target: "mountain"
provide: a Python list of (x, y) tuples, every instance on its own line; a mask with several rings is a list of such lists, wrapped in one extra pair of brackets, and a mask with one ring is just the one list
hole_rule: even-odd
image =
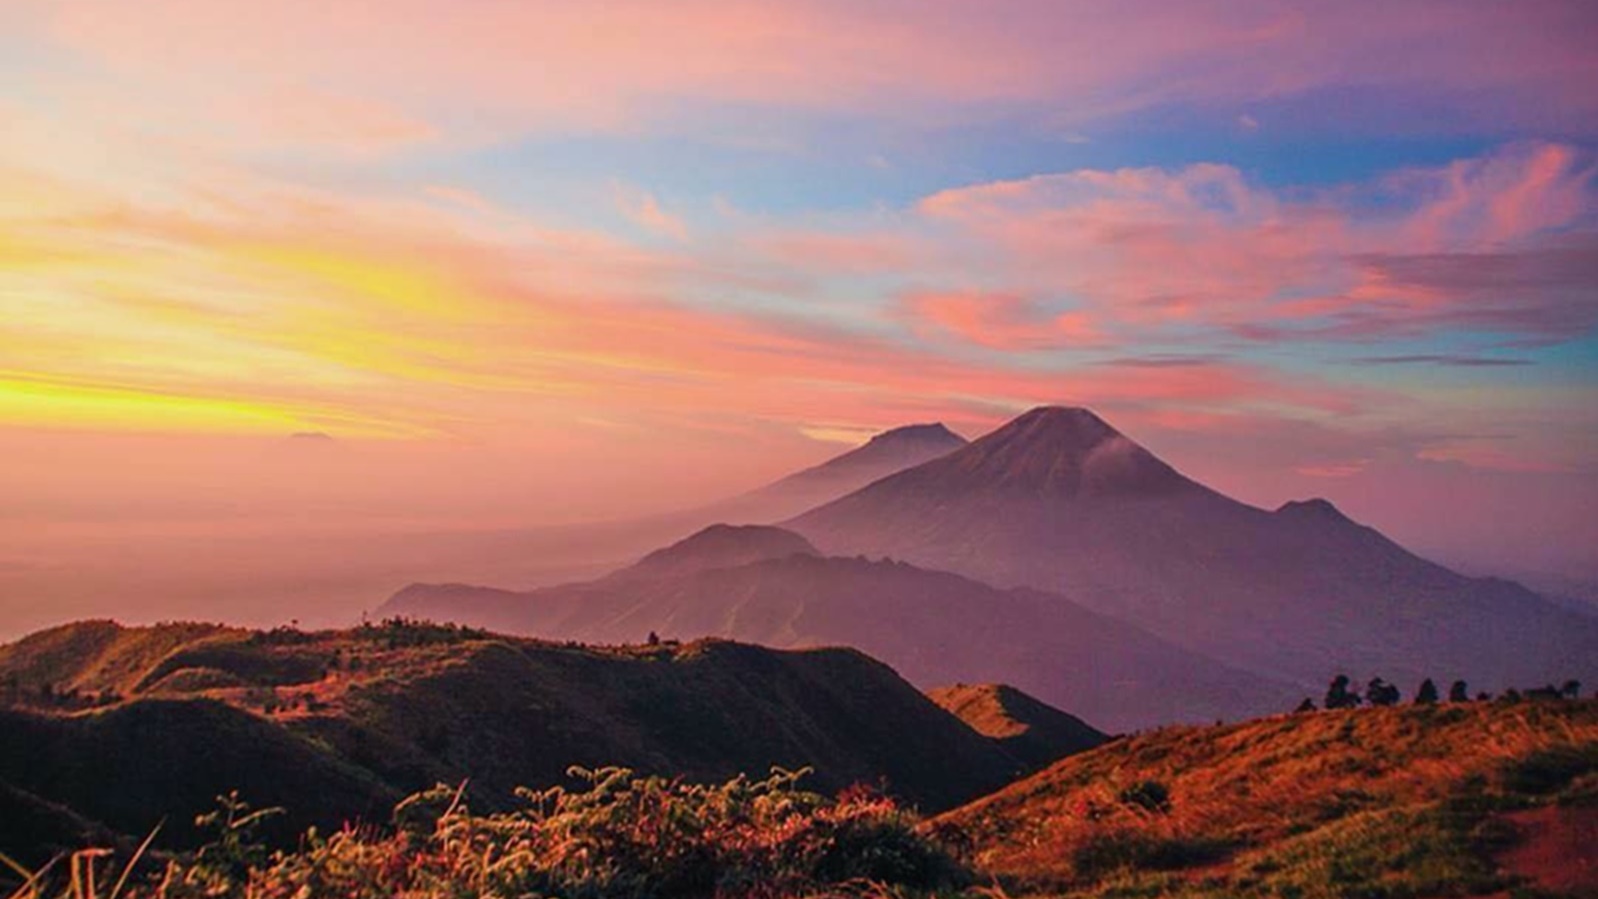
[[(851, 645), (889, 664), (913, 684), (929, 687), (956, 682), (1005, 681), (1109, 729), (1119, 730), (1170, 721), (1213, 720), (1216, 716), (1274, 711), (1298, 701), (1295, 689), (1221, 664), (1120, 621), (1090, 611), (1061, 596), (1028, 589), (1001, 590), (960, 576), (889, 561), (828, 557), (789, 551), (802, 541), (773, 538), (769, 529), (710, 530), (666, 551), (682, 567), (687, 547), (717, 545), (715, 557), (753, 558), (761, 547), (774, 550), (768, 557), (725, 567), (683, 567), (680, 573), (645, 577), (646, 562), (595, 581), (519, 592), (455, 585), (411, 585), (393, 596), (378, 612), (467, 624), (546, 638), (601, 642), (637, 640), (652, 632), (669, 637), (714, 636), (780, 647)], [(724, 541), (739, 535), (749, 538), (741, 548), (728, 548)]]
[(1001, 684), (958, 684), (928, 691), (929, 698), (977, 731), (998, 741), (1006, 750), (1032, 767), (1041, 768), (1061, 758), (1097, 747), (1110, 739), (1107, 735), (1074, 716), (1046, 704), (1009, 685)]
[[(440, 783), (470, 782), (474, 806), (503, 806), (516, 786), (545, 787), (565, 782), (568, 766), (618, 765), (705, 782), (813, 765), (812, 787), (832, 791), (856, 782), (874, 783), (923, 808), (940, 810), (1001, 786), (1021, 767), (999, 744), (963, 724), (880, 663), (850, 649), (780, 651), (721, 641), (624, 647), (561, 645), (404, 621), (329, 632), (258, 631), (190, 624), (126, 627), (110, 622), (87, 622), (50, 629), (0, 649), (0, 807), (61, 828), (76, 820), (140, 837), (170, 812), (163, 835), (169, 845), (192, 844), (196, 835), (186, 816), (212, 806), (212, 798), (233, 789), (258, 806), (287, 807), (282, 834), (387, 812), (397, 797)], [(31, 847), (0, 845), (8, 855)]]
[(874, 435), (867, 443), (813, 467), (797, 472), (756, 490), (704, 508), (700, 512), (704, 522), (773, 523), (844, 495), (881, 478), (947, 454), (966, 445), (966, 440), (939, 423), (902, 426)]
[(827, 554), (884, 556), (958, 573), (998, 586), (1051, 590), (1198, 652), (1312, 689), (1339, 671), (1412, 683), (1424, 677), (1469, 679), (1490, 688), (1598, 675), (1598, 622), (1560, 609), (1510, 581), (1466, 577), (1413, 555), (1375, 530), (1351, 521), (1326, 500), (1291, 503), (1271, 512), (1240, 503), (1184, 476), (1085, 409), (1047, 407), (1032, 410), (961, 449), (876, 482), (785, 523)]
[(1240, 897), (1303, 896), (1598, 895), (1598, 803), (1598, 699), (1420, 705), (1287, 715), (1228, 725), (1168, 728), (1124, 738), (1069, 758), (934, 820), (932, 829), (961, 833), (975, 858), (1009, 895)]

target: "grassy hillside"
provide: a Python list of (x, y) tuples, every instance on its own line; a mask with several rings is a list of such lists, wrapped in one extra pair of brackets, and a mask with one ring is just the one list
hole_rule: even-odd
[[(127, 897), (411, 897), (486, 896), (691, 897), (887, 896), (1004, 897), (1279, 897), (1283, 899), (1426, 899), (1461, 896), (1543, 899), (1598, 896), (1598, 702), (1548, 699), (1308, 713), (1224, 726), (1171, 728), (1114, 740), (928, 822), (868, 789), (851, 789), (834, 798), (808, 793), (793, 775), (706, 785), (612, 769), (573, 771), (566, 787), (523, 793), (506, 808), (484, 814), (465, 791), (443, 786), (412, 796), (369, 826), (308, 834), (289, 851), (270, 854), (258, 848), (253, 827), (225, 827), (197, 853), (147, 861), (133, 873)], [(112, 856), (81, 853), (17, 895), (18, 899), (101, 899), (135, 853), (125, 844)], [(65, 814), (27, 795), (23, 804), (46, 821)], [(90, 867), (101, 886), (84, 889)]]
[[(1543, 700), (1369, 709), (1281, 716), (1229, 726), (1168, 728), (1125, 738), (1071, 758), (936, 820), (969, 840), (974, 863), (1018, 892), (1103, 896), (1415, 897), (1485, 895), (1542, 881), (1571, 888), (1582, 856), (1551, 854), (1545, 842), (1592, 830), (1598, 810), (1598, 701)], [(1587, 844), (1585, 865), (1597, 865), (1598, 844)]]
[[(474, 799), (483, 809), (505, 807), (518, 786), (541, 788), (567, 783), (567, 767), (618, 765), (705, 782), (813, 765), (812, 788), (831, 792), (857, 782), (878, 784), (909, 805), (937, 811), (998, 788), (1022, 767), (995, 742), (963, 725), (883, 665), (849, 649), (784, 652), (724, 642), (597, 648), (501, 637), (474, 630), (401, 622), (334, 632), (253, 632), (184, 624), (135, 629), (94, 621), (47, 631), (0, 649), (0, 783), (18, 808), (33, 798), (124, 834), (142, 834), (165, 817), (164, 845), (193, 845), (189, 815), (232, 788), (256, 803), (289, 808), (281, 833), (385, 815), (395, 798), (420, 789), (470, 779)], [(37, 853), (41, 847), (9, 844), (0, 851)]]

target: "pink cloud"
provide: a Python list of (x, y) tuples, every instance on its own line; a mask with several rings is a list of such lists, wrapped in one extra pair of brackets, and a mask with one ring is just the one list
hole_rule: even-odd
[[(1411, 170), (1374, 185), (1286, 195), (1252, 184), (1234, 167), (1200, 164), (1173, 171), (1156, 169), (1086, 170), (945, 190), (923, 199), (916, 208), (964, 279), (982, 271), (1001, 294), (1065, 296), (1103, 326), (1129, 335), (1172, 336), (1177, 328), (1206, 328), (1257, 339), (1371, 339), (1468, 327), (1547, 337), (1579, 335), (1598, 320), (1590, 289), (1595, 280), (1590, 223), (1598, 209), (1593, 164), (1569, 146), (1521, 145), (1435, 169)], [(969, 302), (924, 305), (923, 312), (946, 325), (959, 314), (958, 332), (977, 338), (977, 311)], [(987, 313), (991, 326), (1017, 323), (1013, 310)]]
[(918, 292), (906, 295), (902, 300), (903, 311), (913, 325), (929, 324), (933, 329), (991, 349), (1011, 351), (1097, 345), (1106, 341), (1089, 316), (1081, 311), (1046, 313), (1024, 298), (1016, 295), (965, 292), (943, 293)]

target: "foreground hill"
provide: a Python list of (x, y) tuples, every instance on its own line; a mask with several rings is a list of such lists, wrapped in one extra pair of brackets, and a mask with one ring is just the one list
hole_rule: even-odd
[(955, 575), (896, 562), (816, 556), (802, 538), (777, 528), (711, 528), (604, 579), (519, 593), (458, 585), (413, 585), (393, 596), (379, 614), (409, 615), (555, 639), (608, 643), (640, 639), (651, 632), (684, 639), (707, 635), (780, 647), (850, 644), (885, 662), (923, 688), (959, 682), (1005, 682), (1111, 730), (1268, 712), (1291, 706), (1300, 695), (1293, 688), (1226, 666), (1132, 626), (1078, 606), (1063, 597), (1034, 590), (1001, 590)]
[[(614, 765), (707, 781), (813, 765), (813, 787), (832, 791), (855, 782), (881, 783), (892, 793), (926, 809), (946, 808), (1000, 786), (1025, 767), (992, 740), (970, 729), (879, 663), (853, 650), (778, 651), (726, 642), (599, 648), (551, 644), (460, 629), (397, 622), (339, 632), (253, 631), (189, 624), (134, 628), (88, 621), (46, 631), (0, 649), (0, 787), (0, 817), (60, 811), (123, 834), (141, 834), (169, 815), (164, 835), (178, 845), (193, 837), (185, 817), (235, 787), (256, 804), (285, 806), (295, 814), (282, 824), (294, 828), (386, 813), (398, 796), (437, 784), (471, 780), (474, 800), (491, 809), (516, 787), (564, 784), (569, 765)], [(0, 846), (8, 854), (39, 847)]]
[(1598, 844), (1589, 839), (1598, 829), (1598, 701), (1540, 700), (1422, 706), (1297, 714), (1225, 726), (1168, 728), (1117, 741), (1063, 761), (933, 822), (963, 834), (978, 865), (1013, 889), (1086, 896), (1458, 896), (1497, 894), (1518, 884), (1558, 891), (1517, 895), (1593, 895), (1598, 888)]
[(1184, 476), (1087, 410), (1049, 407), (1033, 410), (957, 451), (883, 479), (786, 523), (826, 554), (888, 556), (997, 585), (1053, 591), (1196, 651), (1270, 676), (1318, 686), (1339, 670), (1415, 683), (1425, 676), (1461, 677), (1491, 689), (1576, 676), (1598, 679), (1598, 620), (1559, 608), (1512, 582), (1465, 577), (1413, 555), (1369, 527), (1355, 524), (1324, 500), (1288, 504), (1273, 512), (1239, 503)]

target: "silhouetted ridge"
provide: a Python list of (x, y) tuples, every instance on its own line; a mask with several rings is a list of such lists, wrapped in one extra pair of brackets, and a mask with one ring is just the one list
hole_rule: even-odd
[(771, 526), (714, 524), (668, 547), (650, 553), (635, 565), (618, 573), (627, 576), (644, 575), (684, 574), (702, 570), (737, 566), (770, 559), (799, 555), (816, 555), (817, 551), (808, 540), (794, 532)]

